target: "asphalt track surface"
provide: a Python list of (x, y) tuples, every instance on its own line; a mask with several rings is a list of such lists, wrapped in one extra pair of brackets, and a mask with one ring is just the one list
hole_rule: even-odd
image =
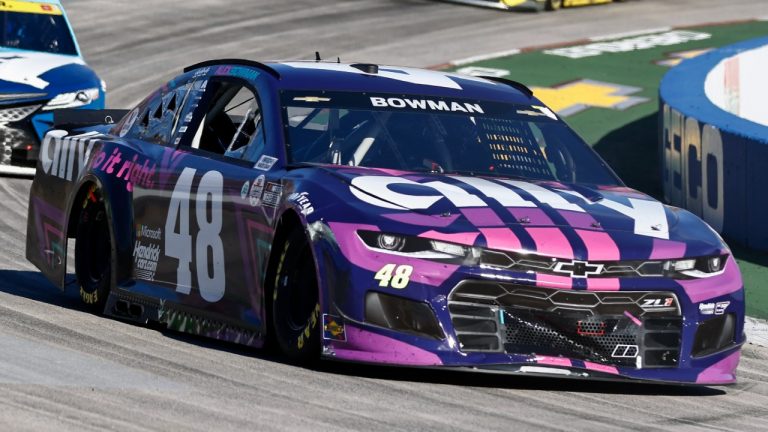
[[(314, 371), (292, 366), (258, 351), (102, 318), (82, 311), (75, 289), (62, 293), (47, 283), (23, 257), (29, 180), (4, 178), (0, 182), (0, 292), (0, 430), (247, 430), (613, 430), (617, 429), (732, 430), (768, 430), (768, 349), (746, 345), (737, 386), (702, 388), (601, 383), (349, 365), (329, 363)], [(316, 49), (328, 57), (426, 67), (469, 56), (512, 48), (556, 43), (598, 35), (659, 27), (753, 18), (768, 15), (764, 0), (647, 0), (547, 14), (507, 13), (414, 0), (245, 0), (127, 1), (65, 1), (88, 61), (110, 85), (109, 106), (127, 108), (187, 64), (213, 57), (246, 57), (256, 59), (311, 59)]]

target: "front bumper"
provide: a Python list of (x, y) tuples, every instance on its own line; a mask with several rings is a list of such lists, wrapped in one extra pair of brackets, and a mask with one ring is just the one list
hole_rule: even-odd
[(34, 174), (35, 166), (40, 145), (40, 140), (32, 120), (43, 105), (38, 102), (34, 103), (0, 107), (0, 172), (24, 175)]
[[(355, 226), (330, 223), (340, 249), (320, 247), (317, 253), (322, 283), (324, 319), (341, 328), (342, 338), (324, 332), (324, 357), (340, 360), (400, 365), (454, 367), (507, 373), (538, 374), (576, 378), (631, 380), (708, 385), (733, 384), (743, 342), (744, 302), (743, 288), (736, 263), (729, 257), (724, 273), (701, 281), (683, 282), (666, 278), (626, 278), (596, 284), (537, 275), (450, 265), (379, 253), (366, 249), (354, 235)], [(428, 304), (445, 336), (438, 338), (372, 324), (366, 317), (364, 299), (369, 292), (378, 292)], [(376, 274), (384, 265), (411, 266), (413, 271), (408, 287), (395, 289), (379, 285)]]

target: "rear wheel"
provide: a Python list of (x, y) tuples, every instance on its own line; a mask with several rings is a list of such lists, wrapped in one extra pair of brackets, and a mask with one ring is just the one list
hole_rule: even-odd
[(551, 11), (555, 11), (561, 8), (562, 4), (562, 0), (546, 0), (545, 6), (546, 10)]
[(275, 341), (282, 351), (289, 359), (304, 364), (313, 362), (319, 358), (320, 348), (320, 310), (316, 272), (311, 247), (302, 229), (296, 229), (288, 235), (280, 250), (275, 274), (272, 304), (272, 321)]
[(83, 208), (79, 215), (76, 232), (75, 257), (75, 269), (80, 288), (80, 298), (89, 310), (96, 313), (102, 313), (110, 290), (111, 282), (112, 253), (109, 226), (103, 199), (97, 189), (91, 187), (82, 204)]

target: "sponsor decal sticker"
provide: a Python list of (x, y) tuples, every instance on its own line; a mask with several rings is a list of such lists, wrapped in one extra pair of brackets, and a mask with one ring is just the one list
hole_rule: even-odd
[(251, 206), (257, 206), (261, 201), (261, 200), (265, 185), (265, 175), (261, 175), (255, 179), (251, 187), (249, 195), (249, 202)]
[(138, 108), (135, 108), (129, 113), (126, 121), (119, 132), (119, 137), (123, 137), (127, 135), (127, 134), (133, 126), (138, 116), (139, 112)]
[(283, 186), (279, 184), (275, 183), (267, 183), (265, 187), (264, 192), (262, 197), (263, 205), (271, 207), (277, 207), (279, 203), (283, 190)]
[(345, 343), (346, 339), (345, 328), (342, 319), (338, 317), (326, 314), (323, 314), (323, 338), (327, 340), (341, 341)]
[(699, 304), (699, 310), (702, 315), (723, 315), (730, 304), (730, 301), (724, 301), (715, 303), (713, 302), (707, 303), (703, 303)]
[(294, 193), (289, 196), (288, 200), (295, 203), (301, 209), (300, 211), (304, 216), (308, 216), (314, 212), (313, 206), (309, 198), (308, 192), (301, 192), (299, 193)]
[(249, 181), (247, 181), (242, 185), (240, 193), (241, 199), (245, 200), (248, 194), (249, 188), (250, 190), (250, 185)]
[(156, 271), (160, 253), (160, 246), (149, 243), (143, 243), (138, 239), (135, 243), (133, 254), (135, 265), (135, 273), (138, 278), (146, 280), (153, 280)]
[(210, 67), (206, 67), (198, 70), (193, 74), (193, 79), (196, 78), (207, 75), (210, 71)]
[(332, 98), (313, 96), (307, 96), (305, 97), (294, 97), (293, 100), (296, 101), (313, 103), (322, 102), (330, 102)]
[(162, 234), (162, 228), (152, 228), (146, 225), (142, 224), (136, 224), (136, 232), (137, 238), (155, 240), (160, 241)]
[(272, 156), (262, 155), (255, 165), (254, 168), (259, 170), (266, 171), (270, 170), (274, 165), (278, 159)]
[(463, 102), (426, 99), (417, 99), (390, 97), (389, 98), (379, 97), (369, 97), (373, 107), (408, 108), (422, 110), (473, 113), (485, 114), (485, 112), (480, 104)]

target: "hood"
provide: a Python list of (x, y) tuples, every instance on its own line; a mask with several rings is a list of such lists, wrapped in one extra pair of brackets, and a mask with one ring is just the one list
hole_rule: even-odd
[[(612, 259), (644, 259), (655, 255), (661, 259), (720, 252), (724, 247), (718, 236), (705, 224), (690, 213), (663, 204), (647, 195), (626, 187), (606, 187), (531, 180), (403, 172), (378, 169), (343, 168), (321, 168), (345, 183), (351, 193), (371, 215), (449, 233), (482, 232), (515, 232), (519, 240), (517, 246), (530, 251), (558, 254), (554, 243), (560, 242), (572, 252), (563, 255), (584, 259), (603, 259), (610, 255)], [(593, 253), (601, 248), (589, 247), (602, 242), (611, 254)], [(681, 214), (687, 224), (680, 227)]]
[[(0, 49), (0, 95), (26, 95), (21, 99), (29, 99), (39, 97), (51, 98), (58, 94), (87, 88), (100, 87), (100, 81), (96, 74), (90, 69), (80, 57), (39, 52), (4, 49)], [(0, 96), (0, 103), (7, 102), (8, 96), (4, 102)]]

